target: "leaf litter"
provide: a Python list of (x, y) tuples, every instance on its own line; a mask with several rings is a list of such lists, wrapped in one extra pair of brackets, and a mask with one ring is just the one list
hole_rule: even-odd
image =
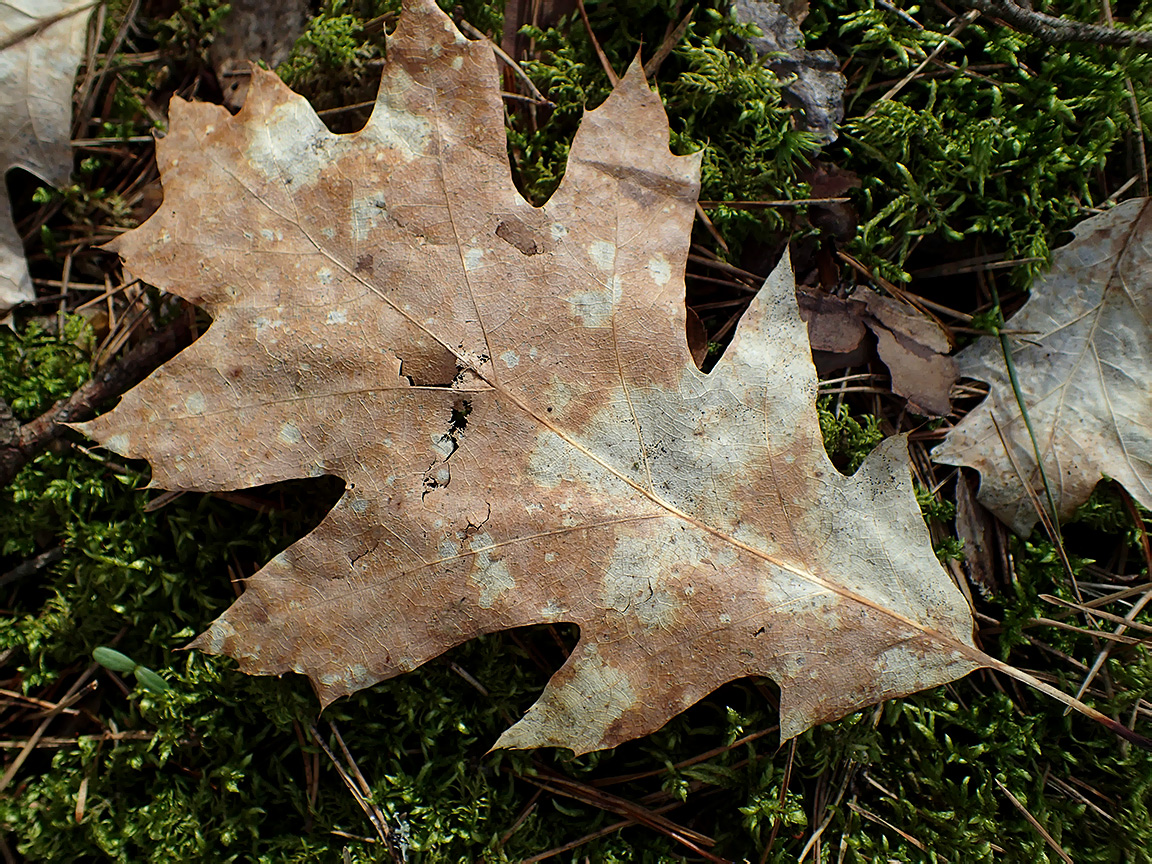
[(579, 624), (580, 642), (533, 707), (495, 743), (497, 747), (560, 746), (582, 754), (647, 734), (727, 681), (757, 673), (780, 685), (783, 739), (867, 705), (954, 680), (981, 666), (995, 668), (1041, 689), (1140, 744), (1131, 730), (975, 648), (968, 604), (935, 556), (913, 492), (904, 437), (883, 441), (851, 478), (837, 473), (824, 451), (814, 405), (817, 381), (788, 261), (782, 261), (750, 304), (727, 351), (708, 375), (697, 370), (685, 341), (684, 268), (698, 189), (699, 155), (672, 156), (663, 107), (635, 64), (604, 104), (584, 117), (558, 191), (539, 209), (522, 200), (510, 178), (494, 57), (487, 45), (466, 41), (431, 1), (410, 2), (393, 37), (374, 114), (361, 132), (336, 136), (273, 75), (256, 69), (243, 111), (173, 100), (170, 133), (157, 146), (166, 202), (146, 224), (111, 243), (133, 275), (205, 308), (215, 320), (204, 336), (126, 395), (115, 410), (78, 428), (119, 454), (148, 460), (161, 489), (219, 491), (329, 473), (345, 480), (345, 494), (320, 525), (249, 579), (243, 596), (191, 646), (233, 656), (247, 673), (309, 675), (323, 703), (408, 671), (475, 636), (535, 622)]
[[(1152, 200), (1138, 197), (1078, 224), (1070, 243), (1054, 251), (1051, 269), (1034, 284), (1028, 301), (1007, 324), (1017, 335), (1009, 342), (1023, 403), (1037, 440), (1033, 446), (999, 340), (985, 338), (957, 354), (960, 375), (989, 383), (989, 396), (960, 422), (931, 455), (939, 463), (972, 467), (980, 472), (979, 500), (1021, 536), (1028, 536), (1038, 517), (1031, 498), (1045, 499), (1044, 474), (1048, 479), (1060, 521), (1068, 518), (1089, 496), (1102, 476), (1118, 481), (1144, 508), (1152, 508)], [(1041, 452), (1042, 473), (1033, 449)]]
[(939, 323), (911, 306), (860, 286), (847, 299), (819, 289), (800, 287), (796, 291), (800, 312), (807, 325), (812, 349), (817, 352), (821, 370), (825, 372), (861, 364), (869, 354), (865, 341), (869, 331), (876, 338), (876, 352), (890, 372), (892, 391), (908, 400), (909, 408), (919, 414), (938, 417), (948, 415), (951, 410), (950, 393), (959, 375), (954, 359), (949, 355), (952, 345), (947, 332)]

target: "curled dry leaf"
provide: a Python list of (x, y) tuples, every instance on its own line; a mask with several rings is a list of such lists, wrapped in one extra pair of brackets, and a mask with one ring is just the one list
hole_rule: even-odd
[[(1084, 502), (1103, 475), (1120, 482), (1143, 507), (1152, 508), (1152, 199), (1132, 199), (1078, 225), (1073, 242), (1054, 251), (1051, 270), (1034, 285), (1029, 300), (1007, 325), (1021, 334), (1011, 338), (1011, 355), (1060, 519), (1067, 518)], [(985, 338), (956, 355), (961, 374), (990, 384), (989, 396), (948, 434), (932, 455), (937, 462), (974, 467), (982, 475), (978, 499), (1021, 536), (1028, 536), (1038, 517), (1024, 484), (1030, 484), (1041, 502), (1047, 502), (1044, 485), (998, 338)], [(1005, 441), (1024, 477), (1020, 477), (1005, 449)]]
[(118, 453), (151, 461), (155, 486), (218, 491), (328, 473), (345, 479), (346, 491), (320, 525), (249, 579), (243, 595), (192, 647), (232, 655), (248, 673), (307, 673), (324, 702), (410, 670), (475, 635), (541, 622), (575, 622), (581, 640), (535, 704), (496, 744), (501, 747), (561, 746), (582, 753), (649, 733), (729, 679), (768, 675), (781, 685), (781, 733), (787, 737), (866, 705), (949, 681), (993, 660), (974, 649), (969, 608), (935, 557), (914, 497), (904, 438), (884, 441), (852, 478), (839, 475), (825, 454), (814, 407), (817, 383), (788, 263), (779, 266), (753, 301), (727, 351), (709, 375), (698, 371), (686, 344), (683, 272), (698, 189), (699, 155), (672, 156), (663, 107), (635, 65), (604, 105), (584, 116), (560, 189), (539, 209), (521, 199), (510, 176), (495, 63), (488, 45), (464, 40), (431, 0), (412, 0), (391, 40), (376, 109), (363, 131), (335, 136), (274, 75), (257, 70), (242, 113), (174, 100), (169, 135), (157, 144), (166, 203), (149, 221), (113, 244), (134, 274), (206, 308), (215, 320), (205, 335), (123, 398), (116, 410), (79, 428)]
[(877, 353), (890, 372), (893, 392), (907, 399), (909, 407), (917, 413), (942, 417), (950, 412), (950, 391), (958, 376), (954, 359), (948, 355), (952, 347), (948, 335), (940, 324), (909, 305), (884, 297), (865, 287), (858, 287), (850, 297), (845, 299), (821, 290), (801, 287), (796, 290), (801, 316), (805, 320), (817, 364), (823, 373), (863, 363), (871, 352), (865, 342), (866, 330), (873, 333), (877, 341)]
[(5, 176), (12, 167), (24, 168), (55, 187), (68, 183), (72, 165), (70, 134), (74, 77), (86, 39), (87, 21), (96, 4), (90, 0), (6, 0), (0, 4), (0, 317), (20, 302), (35, 298), (24, 255), (23, 243), (13, 223)]
[(906, 398), (912, 411), (931, 416), (945, 416), (951, 411), (950, 392), (958, 377), (955, 359), (947, 354), (953, 349), (948, 335), (939, 323), (911, 306), (880, 295), (866, 288), (858, 288), (853, 297), (864, 301), (868, 314), (864, 321), (876, 337), (878, 354), (889, 370), (893, 392)]

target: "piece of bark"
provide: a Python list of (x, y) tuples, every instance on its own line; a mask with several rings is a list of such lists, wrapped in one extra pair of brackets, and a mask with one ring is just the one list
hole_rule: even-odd
[(867, 331), (861, 316), (864, 311), (864, 305), (823, 291), (800, 286), (796, 293), (801, 316), (808, 328), (813, 358), (818, 374), (825, 376), (841, 369), (865, 364), (871, 352), (871, 346), (866, 338)]
[(847, 80), (839, 71), (840, 63), (833, 53), (827, 50), (808, 51), (804, 46), (804, 38), (798, 26), (806, 13), (806, 3), (791, 3), (783, 5), (763, 0), (736, 0), (731, 7), (738, 22), (754, 24), (762, 31), (763, 36), (750, 39), (749, 44), (760, 57), (768, 57), (765, 63), (785, 81), (781, 91), (786, 101), (801, 111), (800, 127), (815, 134), (825, 144), (834, 142), (838, 136), (837, 128), (844, 115), (843, 95)]
[[(826, 203), (810, 205), (808, 212), (808, 222), (840, 243), (847, 243), (855, 238), (859, 221), (856, 209), (850, 201), (834, 201)], [(854, 172), (842, 169), (831, 163), (816, 161), (801, 178), (809, 184), (811, 197), (817, 199), (845, 197), (850, 189), (861, 187), (861, 181)]]
[(952, 347), (948, 334), (936, 321), (908, 305), (880, 295), (865, 287), (859, 287), (852, 297), (861, 299), (870, 314), (864, 321), (877, 337), (878, 353), (890, 372), (893, 392), (906, 398), (912, 411), (929, 416), (944, 416), (951, 412), (950, 392), (959, 375), (955, 361), (948, 353)]
[(861, 315), (863, 308), (859, 303), (817, 290), (801, 287), (796, 291), (801, 316), (807, 325), (813, 350), (845, 355), (858, 351), (866, 335), (866, 330)]
[(864, 302), (870, 314), (887, 329), (938, 354), (947, 354), (953, 347), (946, 331), (934, 320), (907, 304), (881, 295), (865, 287), (858, 287), (854, 293), (854, 297)]

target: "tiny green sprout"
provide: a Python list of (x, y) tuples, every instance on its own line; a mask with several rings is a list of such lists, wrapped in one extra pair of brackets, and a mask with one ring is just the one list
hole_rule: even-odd
[(137, 666), (134, 671), (134, 674), (138, 683), (147, 689), (155, 693), (162, 693), (168, 691), (170, 688), (169, 684), (158, 674), (149, 668), (142, 666)]
[(137, 663), (129, 657), (118, 651), (104, 646), (100, 646), (93, 650), (93, 659), (99, 664), (112, 671), (124, 674), (132, 674), (140, 685), (153, 692), (164, 692), (170, 689), (169, 685), (162, 677), (152, 670)]
[(1004, 325), (1005, 321), (1000, 307), (997, 305), (986, 311), (977, 313), (973, 316), (969, 326), (973, 329), (989, 335), (994, 335), (1000, 332)]
[(98, 663), (108, 669), (122, 674), (133, 673), (139, 664), (119, 651), (103, 646), (99, 646), (93, 652), (93, 659)]

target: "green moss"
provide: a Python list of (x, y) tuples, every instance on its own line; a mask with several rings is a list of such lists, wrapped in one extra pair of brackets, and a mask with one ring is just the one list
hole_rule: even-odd
[(879, 419), (871, 415), (854, 416), (845, 405), (837, 405), (834, 396), (820, 397), (817, 403), (817, 414), (826, 450), (837, 467), (846, 474), (854, 474), (867, 456), (884, 437), (879, 426)]
[[(903, 265), (923, 238), (951, 241), (977, 237), (1012, 256), (1046, 259), (1062, 233), (1085, 216), (1084, 207), (1106, 197), (1098, 182), (1109, 172), (1121, 182), (1131, 175), (1122, 144), (1135, 127), (1127, 81), (1134, 82), (1144, 129), (1152, 120), (1152, 104), (1147, 85), (1152, 73), (1152, 56), (1075, 44), (1051, 47), (986, 19), (979, 19), (951, 41), (941, 59), (964, 71), (942, 77), (921, 75), (888, 102), (873, 102), (946, 37), (946, 15), (927, 7), (917, 17), (928, 26), (919, 31), (871, 0), (853, 0), (829, 43), (864, 73), (855, 80), (851, 114), (843, 129), (844, 156), (864, 181), (859, 196), (863, 220), (853, 251), (892, 281), (908, 281)], [(1099, 8), (1085, 2), (1059, 8), (1059, 14), (1095, 21)], [(1133, 24), (1150, 20), (1152, 5), (1146, 0), (1130, 11)], [(1039, 269), (1034, 265), (1021, 271), (1024, 278)]]
[(30, 323), (19, 335), (5, 331), (0, 333), (0, 399), (6, 402), (18, 419), (27, 421), (48, 410), (55, 401), (69, 396), (89, 378), (88, 353), (93, 345), (94, 338), (90, 327), (82, 317), (70, 315), (64, 318), (64, 332), (58, 336), (37, 322)]
[[(166, 18), (157, 20), (153, 29), (153, 34), (162, 49), (186, 61), (197, 62), (207, 65), (207, 50), (224, 23), (232, 6), (225, 0), (181, 0), (175, 10)], [(119, 23), (123, 15), (123, 11), (118, 15), (109, 15), (104, 40), (108, 41), (114, 31), (107, 29)]]
[[(365, 66), (369, 60), (382, 56), (382, 40), (366, 38), (363, 32), (363, 20), (353, 15), (340, 12), (345, 3), (330, 3), (325, 10), (313, 18), (305, 32), (297, 40), (288, 59), (275, 70), (287, 84), (307, 96), (319, 110), (363, 100), (353, 97), (362, 95), (373, 82), (378, 83), (378, 73), (372, 73)], [(395, 13), (399, 3), (390, 3), (388, 11)]]
[[(738, 40), (746, 31), (717, 9), (701, 6), (681, 41), (662, 64), (653, 83), (662, 97), (671, 125), (671, 149), (678, 154), (702, 151), (701, 199), (721, 201), (757, 200), (804, 196), (807, 188), (796, 182), (797, 171), (817, 149), (812, 135), (792, 129), (791, 110), (782, 102), (780, 80)], [(510, 148), (521, 189), (530, 200), (540, 204), (552, 194), (563, 174), (568, 148), (585, 109), (597, 107), (610, 93), (609, 81), (578, 18), (544, 31), (524, 28), (536, 41), (541, 57), (521, 64), (544, 94), (557, 105), (539, 125), (528, 111), (513, 112), (509, 134)], [(620, 4), (588, 4), (593, 27), (604, 36), (603, 49), (617, 74), (622, 74), (638, 54), (646, 61), (660, 45), (669, 25), (677, 23), (684, 10), (672, 3), (633, 0)], [(775, 211), (760, 215), (738, 208), (721, 206), (709, 213), (713, 221), (735, 248), (749, 235), (762, 239), (785, 224)]]
[[(345, 848), (355, 861), (387, 861), (376, 846), (329, 833), (370, 834), (363, 816), (323, 756), (319, 797), (311, 808), (304, 770), (316, 747), (295, 731), (335, 720), (392, 826), (407, 825), (412, 862), (515, 861), (597, 830), (619, 818), (577, 802), (546, 796), (501, 846), (536, 788), (514, 775), (531, 775), (540, 764), (580, 780), (657, 769), (658, 776), (608, 788), (632, 801), (661, 790), (687, 805), (669, 814), (718, 840), (714, 852), (737, 860), (758, 855), (777, 816), (783, 821), (770, 861), (793, 862), (814, 821), (812, 798), (818, 784), (850, 784), (825, 833), (836, 856), (843, 842), (846, 861), (929, 861), (914, 844), (858, 814), (873, 813), (950, 860), (999, 861), (990, 844), (1008, 849), (1008, 860), (1054, 860), (1038, 836), (995, 786), (998, 779), (1083, 861), (1114, 861), (1117, 849), (1144, 850), (1151, 841), (1147, 753), (1120, 748), (1114, 738), (1037, 694), (1021, 694), (1018, 708), (982, 675), (805, 732), (797, 743), (791, 784), (782, 789), (785, 756), (771, 734), (684, 769), (672, 765), (776, 723), (771, 691), (755, 680), (728, 685), (648, 739), (575, 760), (558, 753), (484, 755), (503, 727), (532, 702), (563, 655), (548, 627), (476, 640), (413, 673), (339, 701), (319, 719), (315, 698), (303, 680), (245, 677), (230, 660), (176, 650), (232, 601), (227, 565), (259, 563), (306, 529), (302, 496), (286, 490), (288, 509), (261, 515), (209, 496), (186, 495), (153, 514), (142, 509), (147, 497), (101, 464), (76, 453), (44, 456), (20, 475), (0, 507), (4, 537), (63, 537), (66, 557), (34, 584), (20, 585), (0, 634), (29, 690), (76, 674), (95, 646), (108, 644), (164, 675), (172, 690), (160, 695), (137, 688), (125, 698), (104, 678), (99, 715), (108, 726), (149, 737), (42, 752), (22, 771), (20, 796), (0, 800), (0, 819), (27, 860), (204, 861), (339, 861)], [(1003, 620), (1022, 625), (1039, 612), (1038, 593), (1060, 589), (1061, 567), (1044, 543), (1017, 547), (1018, 596), (1004, 600)], [(634, 827), (559, 860), (673, 861), (678, 850), (654, 832)], [(1108, 665), (1118, 696), (1101, 706), (1130, 712), (1136, 698), (1152, 691), (1152, 663), (1129, 656)], [(1087, 782), (1112, 802), (1113, 824), (1047, 784), (1045, 778)], [(1027, 627), (1054, 647), (1084, 658), (1094, 651), (1087, 637)], [(87, 778), (86, 814), (79, 825), (73, 817), (80, 785)], [(483, 695), (452, 670), (453, 662), (484, 685)], [(575, 634), (556, 631), (569, 647)]]

